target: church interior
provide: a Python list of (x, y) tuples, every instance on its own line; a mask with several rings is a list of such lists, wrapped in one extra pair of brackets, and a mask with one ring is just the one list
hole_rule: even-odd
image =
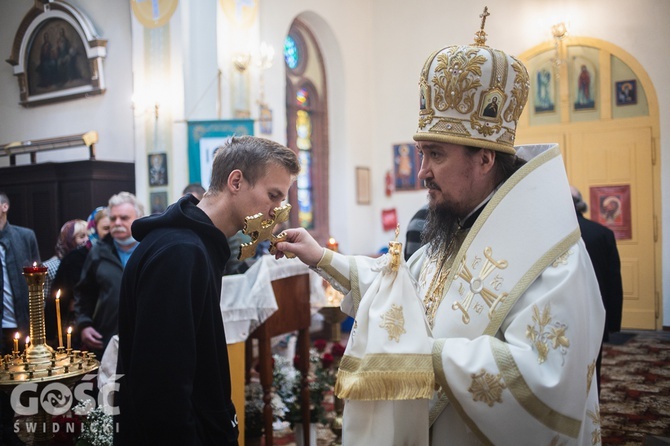
[[(308, 229), (320, 243), (346, 254), (379, 255), (394, 238), (403, 243), (410, 219), (427, 201), (425, 188), (417, 178), (420, 159), (412, 138), (417, 127), (419, 76), (426, 55), (449, 45), (470, 45), (483, 23), (489, 44), (523, 60), (530, 74), (530, 93), (517, 130), (516, 144), (559, 143), (570, 183), (579, 189), (589, 207), (586, 216), (611, 228), (617, 237), (624, 293), (623, 330), (670, 331), (670, 145), (664, 130), (670, 131), (670, 59), (664, 56), (670, 37), (670, 3), (653, 0), (500, 0), (494, 3), (427, 0), (351, 0), (308, 2), (304, 0), (129, 0), (122, 2), (71, 0), (0, 0), (0, 41), (5, 63), (0, 73), (0, 188), (13, 202), (8, 221), (35, 230), (42, 260), (50, 258), (58, 230), (67, 219), (85, 218), (112, 195), (123, 190), (134, 193), (150, 213), (160, 213), (182, 196), (183, 189), (192, 182), (208, 187), (213, 151), (232, 135), (254, 135), (280, 142), (298, 153), (303, 171), (288, 196), (293, 208), (287, 224)], [(234, 327), (237, 343), (230, 343), (231, 357), (239, 361), (232, 378), (243, 381), (250, 372), (243, 362), (269, 349), (270, 338), (298, 329), (302, 335), (281, 340), (281, 348), (299, 348), (310, 328), (299, 315), (289, 314), (280, 323), (253, 333), (248, 323)], [(318, 310), (312, 301), (311, 319), (317, 318), (320, 332), (330, 343), (341, 338), (339, 313)], [(281, 312), (282, 287), (305, 289), (313, 298), (316, 279), (299, 270), (309, 283), (277, 285), (274, 290)], [(317, 292), (327, 308), (337, 293), (328, 289)], [(269, 361), (252, 373), (268, 380)], [(244, 401), (243, 387), (234, 397)]]

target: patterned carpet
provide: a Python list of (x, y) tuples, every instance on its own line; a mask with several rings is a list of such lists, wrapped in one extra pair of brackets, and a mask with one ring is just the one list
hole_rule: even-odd
[(610, 342), (605, 344), (603, 349), (602, 370), (601, 406), (602, 446), (611, 445), (634, 446), (670, 445), (670, 332), (658, 331), (624, 331), (613, 336)]
[[(601, 403), (602, 446), (670, 446), (670, 332), (658, 331), (625, 331), (613, 335), (611, 341), (605, 344), (603, 349)], [(317, 446), (329, 446), (335, 437), (326, 426), (319, 426), (317, 433)], [(295, 439), (291, 430), (275, 433), (275, 444), (286, 446), (294, 446)]]

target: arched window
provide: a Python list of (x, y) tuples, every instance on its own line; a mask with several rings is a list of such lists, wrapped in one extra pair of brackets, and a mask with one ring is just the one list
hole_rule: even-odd
[(288, 146), (298, 153), (302, 168), (295, 185), (291, 190), (289, 198), (297, 210), (291, 213), (291, 225), (305, 227), (320, 243), (325, 243), (329, 236), (328, 217), (328, 149), (327, 114), (327, 99), (325, 73), (322, 56), (314, 36), (304, 23), (297, 19), (293, 23), (284, 42), (284, 58), (287, 76), (286, 85), (287, 137)]

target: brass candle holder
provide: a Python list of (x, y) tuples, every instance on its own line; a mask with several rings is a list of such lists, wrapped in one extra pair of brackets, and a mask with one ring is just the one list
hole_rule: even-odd
[[(29, 295), (29, 319), (31, 344), (27, 345), (23, 353), (19, 353), (16, 341), (13, 353), (0, 358), (0, 390), (10, 394), (20, 384), (37, 384), (37, 389), (34, 393), (40, 394), (47, 385), (57, 382), (70, 387), (80, 380), (82, 376), (98, 369), (99, 365), (94, 353), (59, 347), (55, 350), (46, 343), (46, 333), (44, 319), (44, 284), (46, 279), (47, 267), (35, 265), (25, 268), (23, 273), (28, 285)], [(47, 444), (53, 438), (51, 414), (44, 410), (40, 401), (37, 412), (32, 421), (36, 424), (31, 442), (36, 445)], [(28, 398), (22, 393), (19, 401), (25, 406)]]

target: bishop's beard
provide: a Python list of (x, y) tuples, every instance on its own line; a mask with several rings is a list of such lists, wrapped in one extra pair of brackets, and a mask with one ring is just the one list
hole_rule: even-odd
[(447, 205), (443, 204), (439, 204), (434, 207), (429, 207), (428, 213), (425, 225), (421, 235), (422, 244), (428, 244), (428, 254), (433, 254), (442, 249), (445, 249), (454, 238), (460, 228), (458, 215)]

